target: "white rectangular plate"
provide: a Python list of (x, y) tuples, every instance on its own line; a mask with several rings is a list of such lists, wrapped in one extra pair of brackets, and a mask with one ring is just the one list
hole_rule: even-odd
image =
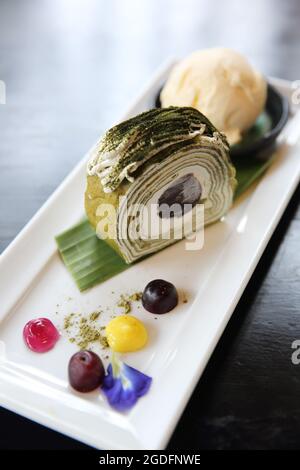
[[(260, 182), (235, 204), (225, 220), (206, 229), (204, 247), (200, 252), (186, 251), (183, 241), (145, 260), (110, 280), (84, 293), (78, 291), (57, 253), (54, 237), (77, 222), (83, 216), (83, 195), (85, 187), (85, 157), (2, 255), (0, 261), (1, 308), (0, 317), (0, 405), (95, 447), (105, 449), (159, 449), (164, 448), (243, 291), (299, 180), (300, 174), (300, 161), (297, 126), (290, 130), (288, 143), (278, 152), (277, 159)], [(80, 395), (70, 390), (67, 380), (67, 366), (69, 358), (77, 349), (63, 337), (53, 350), (44, 355), (34, 354), (25, 347), (22, 338), (22, 330), (25, 323), (34, 317), (47, 316), (60, 326), (64, 315), (73, 312), (88, 314), (99, 306), (112, 308), (121, 293), (139, 291), (153, 278), (164, 278), (174, 283), (187, 296), (188, 302), (180, 304), (173, 312), (158, 318), (140, 309), (133, 312), (145, 322), (150, 334), (149, 344), (144, 350), (127, 356), (125, 361), (153, 377), (153, 384), (147, 396), (143, 397), (132, 411), (124, 415), (111, 409), (99, 393)], [(127, 114), (128, 117), (153, 106), (155, 95), (171, 69), (169, 64), (161, 70)], [(272, 80), (282, 93), (290, 97), (292, 87), (288, 81)], [(103, 322), (107, 321), (109, 314), (104, 314)]]

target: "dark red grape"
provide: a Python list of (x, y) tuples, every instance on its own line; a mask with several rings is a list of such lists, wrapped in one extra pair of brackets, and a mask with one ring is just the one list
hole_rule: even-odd
[(69, 362), (68, 369), (69, 381), (71, 386), (76, 390), (83, 393), (92, 391), (100, 386), (104, 378), (105, 372), (104, 367), (101, 360), (98, 355), (90, 351), (83, 350), (74, 354), (71, 358)]
[(142, 303), (144, 308), (148, 311), (152, 313), (159, 314), (163, 314), (168, 312), (174, 308), (178, 303), (178, 295), (177, 291), (175, 287), (172, 283), (159, 279), (152, 281), (148, 283), (144, 290), (142, 297)]

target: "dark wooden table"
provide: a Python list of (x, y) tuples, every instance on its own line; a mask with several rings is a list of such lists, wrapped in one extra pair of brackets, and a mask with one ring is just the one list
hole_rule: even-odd
[[(300, 79), (300, 0), (252, 0), (248, 2), (205, 0), (82, 1), (52, 0), (0, 0), (0, 79), (7, 83), (7, 105), (0, 105), (0, 250), (4, 249), (68, 173), (103, 130), (117, 118), (156, 68), (170, 55), (183, 55), (194, 49), (218, 45), (233, 47), (246, 54), (264, 73), (289, 79)], [(178, 425), (169, 445), (169, 449), (257, 449), (300, 448), (300, 367), (291, 363), (291, 343), (300, 337), (300, 213), (298, 205), (300, 192), (298, 188), (264, 254)], [(0, 449), (72, 449), (87, 448), (81, 444), (1, 409), (0, 414)]]

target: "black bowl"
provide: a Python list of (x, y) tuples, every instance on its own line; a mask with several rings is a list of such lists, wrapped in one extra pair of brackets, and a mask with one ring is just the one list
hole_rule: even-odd
[[(265, 108), (252, 127), (245, 134), (242, 139), (238, 144), (232, 146), (230, 150), (231, 156), (234, 160), (241, 157), (252, 157), (261, 160), (267, 160), (272, 154), (276, 147), (276, 140), (288, 120), (289, 112), (289, 104), (288, 99), (279, 93), (272, 85), (268, 84), (267, 93), (267, 98)], [(160, 96), (160, 90), (155, 100), (155, 107), (161, 107)]]

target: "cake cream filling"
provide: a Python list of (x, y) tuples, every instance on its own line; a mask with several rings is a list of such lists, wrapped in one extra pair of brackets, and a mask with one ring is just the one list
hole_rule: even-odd
[[(157, 251), (199, 230), (204, 226), (221, 218), (231, 205), (233, 194), (233, 190), (229, 181), (232, 176), (220, 155), (219, 151), (210, 147), (204, 148), (194, 143), (185, 151), (181, 151), (158, 164), (148, 166), (143, 174), (130, 185), (125, 197), (119, 207), (117, 215), (117, 244), (126, 262), (131, 263), (141, 257)], [(160, 219), (158, 211), (158, 200), (162, 193), (177, 179), (189, 173), (193, 174), (200, 182), (202, 189), (201, 199), (198, 204), (185, 214), (171, 219)]]

